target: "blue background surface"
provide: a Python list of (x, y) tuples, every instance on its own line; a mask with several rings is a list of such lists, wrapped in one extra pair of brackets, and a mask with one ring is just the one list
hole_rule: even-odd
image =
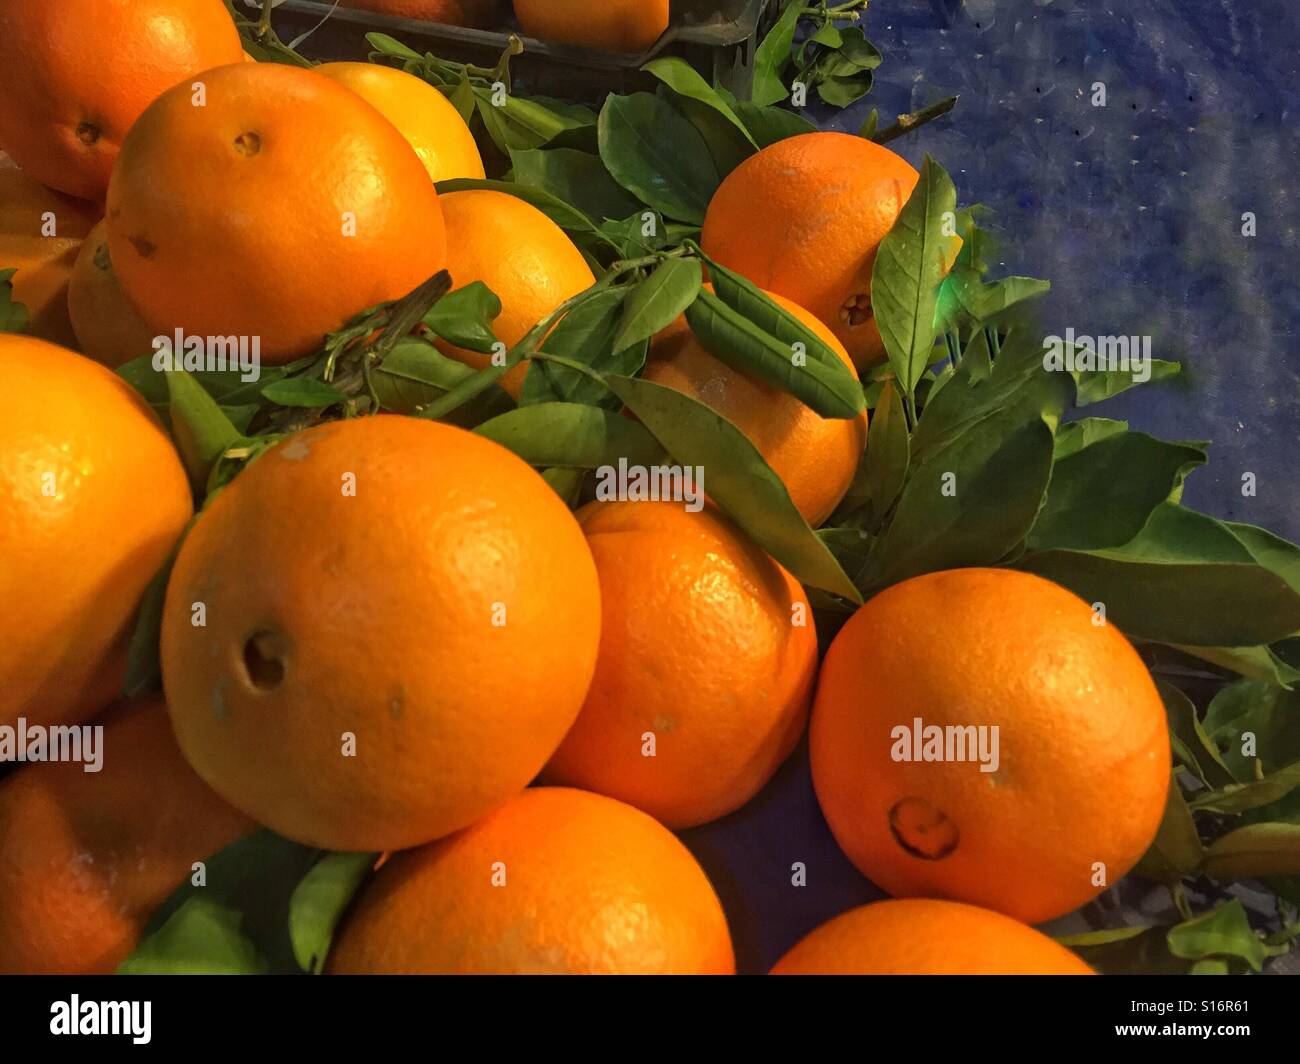
[[(1300, 448), (1300, 284), (1297, 280), (1297, 165), (1300, 161), (1300, 5), (1294, 0), (1136, 0), (1112, 5), (1064, 0), (879, 0), (866, 17), (867, 36), (886, 54), (872, 93), (848, 112), (811, 112), (824, 127), (855, 131), (874, 105), (886, 126), (893, 117), (958, 93), (956, 112), (891, 145), (916, 165), (927, 150), (953, 174), (961, 204), (980, 202), (995, 210), (990, 222), (1002, 238), (1005, 272), (1049, 278), (1055, 286), (1040, 306), (1047, 333), (1151, 335), (1154, 357), (1184, 361), (1182, 378), (1141, 388), (1090, 410), (1168, 439), (1213, 439), (1210, 466), (1191, 477), (1183, 499), (1189, 506), (1300, 539), (1300, 515), (1294, 487)], [(839, 852), (815, 804), (805, 751), (799, 751), (757, 799), (734, 816), (682, 835), (712, 876), (728, 910), (741, 971), (764, 971), (811, 928), (852, 906), (882, 896)], [(1123, 906), (1162, 905), (1167, 895), (1126, 884)], [(1121, 918), (1113, 895), (1090, 907), (1091, 922)], [(807, 887), (791, 887), (792, 863), (807, 865)], [(1256, 214), (1257, 236), (1241, 236), (1243, 212)], [(1245, 471), (1258, 477), (1256, 497), (1240, 493)], [(1092, 85), (1106, 85), (1107, 107), (1092, 107)], [(1063, 923), (1082, 930), (1082, 916)]]

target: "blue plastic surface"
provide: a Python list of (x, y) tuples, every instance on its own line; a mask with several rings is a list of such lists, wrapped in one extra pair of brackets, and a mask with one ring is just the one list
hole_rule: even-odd
[[(1190, 479), (1183, 501), (1216, 516), (1260, 524), (1293, 540), (1300, 539), (1300, 515), (1295, 488), (1300, 452), (1300, 385), (1297, 173), (1300, 169), (1300, 4), (1293, 0), (1133, 0), (1112, 4), (1072, 0), (881, 0), (867, 16), (867, 34), (886, 55), (872, 94), (848, 112), (812, 113), (825, 127), (855, 131), (873, 105), (885, 126), (895, 116), (959, 93), (956, 112), (891, 145), (916, 165), (927, 150), (953, 173), (961, 203), (982, 202), (996, 211), (990, 220), (1002, 237), (1006, 272), (1050, 278), (1055, 286), (1041, 306), (1047, 332), (1152, 336), (1154, 357), (1184, 361), (1183, 378), (1139, 389), (1090, 410), (1168, 439), (1212, 439), (1211, 464)], [(802, 748), (758, 799), (732, 817), (682, 835), (714, 880), (729, 913), (741, 971), (763, 972), (806, 932), (849, 907), (882, 896), (839, 852), (818, 810)], [(1132, 883), (1121, 893), (1130, 908), (1148, 892)], [(792, 886), (793, 863), (806, 864), (807, 886)], [(1255, 214), (1257, 236), (1242, 236), (1243, 213)], [(1106, 85), (1107, 106), (1091, 105), (1096, 82)], [(1242, 475), (1257, 478), (1257, 495), (1242, 496)]]

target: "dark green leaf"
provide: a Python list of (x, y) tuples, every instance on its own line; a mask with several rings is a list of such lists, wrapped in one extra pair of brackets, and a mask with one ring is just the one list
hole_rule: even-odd
[(893, 380), (886, 382), (871, 423), (864, 462), (866, 469), (865, 493), (869, 511), (868, 528), (878, 529), (903, 492), (910, 459), (909, 435), (902, 399)]
[(598, 156), (568, 148), (520, 150), (511, 153), (514, 180), (519, 184), (546, 192), (582, 211), (586, 216), (596, 221), (624, 218), (637, 209), (638, 202), (615, 181)]
[(816, 90), (820, 99), (828, 105), (843, 108), (849, 106), (867, 94), (873, 86), (873, 75), (868, 71), (860, 71), (854, 74), (833, 76), (818, 82)]
[[(516, 150), (544, 147), (563, 132), (590, 125), (590, 120), (580, 111), (548, 105), (537, 98), (509, 95), (497, 96), (491, 88), (475, 87), (475, 93), (478, 112), (493, 141), (501, 152), (507, 155)], [(493, 103), (494, 99), (500, 101), (499, 105)]]
[(449, 293), (437, 302), (423, 318), (424, 324), (438, 336), (459, 347), (482, 353), (491, 353), (497, 341), (491, 324), (501, 313), (500, 299), (482, 282), (476, 281)]
[(598, 125), (601, 158), (618, 183), (653, 208), (672, 219), (702, 225), (708, 202), (721, 180), (706, 142), (698, 130), (667, 102), (650, 93), (636, 93), (629, 96), (610, 95), (602, 109)]
[(1060, 426), (1057, 432), (1054, 453), (1055, 460), (1058, 462), (1107, 437), (1128, 431), (1128, 422), (1103, 418), (1093, 417), (1078, 420)]
[(1203, 847), (1191, 813), (1176, 779), (1171, 779), (1167, 795), (1165, 811), (1155, 839), (1133, 872), (1138, 875), (1172, 886), (1198, 870), (1203, 856)]
[(1216, 781), (1216, 787), (1235, 782), (1244, 783), (1256, 780), (1256, 761), (1267, 775), (1271, 775), (1300, 760), (1300, 692), (1290, 691), (1256, 680), (1240, 680), (1218, 691), (1207, 708), (1204, 725), (1208, 737), (1222, 753), (1223, 761), (1232, 779)]
[(1195, 706), (1185, 693), (1167, 682), (1157, 679), (1156, 683), (1165, 706), (1172, 746), (1176, 757), (1186, 770), (1195, 775), (1208, 786), (1220, 786), (1234, 782), (1237, 778), (1222, 759), (1219, 748), (1202, 725)]
[[(454, 389), (478, 378), (475, 370), (443, 354), (425, 340), (409, 338), (399, 342), (372, 374), (372, 384), (385, 410), (407, 414), (439, 401)], [(512, 400), (494, 381), (489, 381), (476, 394), (444, 418), (450, 423), (469, 427), (514, 407)]]
[(800, 116), (783, 108), (766, 106), (743, 101), (735, 104), (732, 109), (745, 124), (755, 142), (761, 148), (791, 137), (818, 131), (817, 126)]
[(617, 467), (621, 459), (632, 465), (650, 467), (664, 464), (667, 456), (663, 448), (643, 425), (611, 411), (583, 404), (552, 402), (523, 407), (493, 419), (477, 427), (475, 432), (504, 446), (533, 466), (585, 470), (608, 466)]
[[(626, 289), (606, 289), (591, 294), (567, 313), (541, 343), (544, 351), (601, 372), (628, 375), (638, 373), (645, 363), (647, 342), (643, 340), (627, 348), (614, 349), (614, 340), (618, 330), (626, 293)], [(617, 408), (621, 402), (589, 373), (580, 372), (555, 360), (535, 359), (526, 378), (520, 400), (520, 406), (552, 401), (578, 402)]]
[(652, 337), (678, 319), (694, 301), (701, 289), (702, 272), (700, 263), (697, 259), (675, 258), (662, 261), (649, 276), (632, 290), (627, 298), (617, 335), (613, 344), (613, 350), (623, 350)]
[(760, 105), (774, 104), (787, 98), (790, 92), (782, 80), (785, 71), (791, 62), (791, 52), (797, 27), (804, 5), (803, 0), (788, 0), (787, 5), (770, 31), (760, 44), (755, 54), (753, 87), (751, 97), (754, 103)]
[(678, 57), (662, 57), (647, 63), (642, 69), (650, 73), (682, 97), (697, 101), (715, 112), (727, 122), (754, 148), (758, 147), (745, 125), (726, 100), (691, 66), (684, 60)]
[(1209, 647), (1175, 646), (1177, 650), (1194, 656), (1218, 666), (1238, 673), (1244, 677), (1264, 681), (1270, 684), (1290, 689), (1300, 683), (1300, 671), (1285, 661), (1269, 646), (1242, 647)]
[(795, 507), (784, 485), (741, 431), (705, 405), (673, 389), (639, 379), (609, 377), (607, 383), (677, 462), (704, 470), (709, 496), (759, 545), (802, 582), (859, 603), (861, 595), (825, 545), (815, 535)]
[(1117, 546), (1129, 541), (1141, 531), (1154, 509), (1165, 502), (1185, 466), (1205, 463), (1205, 452), (1188, 446), (1168, 443), (1139, 432), (1109, 435), (1065, 458), (1057, 457), (1046, 499), (1027, 543), (1031, 550), (1062, 548), (1086, 550)]
[(1202, 867), (1205, 874), (1222, 881), (1269, 876), (1300, 876), (1300, 823), (1256, 823), (1239, 828), (1216, 840), (1209, 848)]
[(326, 382), (313, 378), (304, 377), (278, 381), (265, 386), (262, 391), (263, 397), (280, 406), (308, 408), (325, 408), (343, 401), (346, 397)]

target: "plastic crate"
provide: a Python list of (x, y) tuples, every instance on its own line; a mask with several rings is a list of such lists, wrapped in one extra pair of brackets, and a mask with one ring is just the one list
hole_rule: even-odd
[[(748, 99), (752, 89), (754, 57), (759, 36), (771, 19), (776, 0), (673, 0), (668, 31), (643, 55), (612, 53), (551, 43), (521, 36), (526, 50), (511, 62), (512, 76), (525, 92), (585, 102), (599, 102), (606, 95), (654, 88), (656, 80), (639, 69), (646, 61), (659, 56), (677, 56), (687, 61), (710, 82), (724, 85), (739, 98)], [(444, 59), (493, 67), (507, 46), (509, 33), (471, 29), (344, 8), (312, 0), (289, 0), (275, 9), (274, 24), (282, 40), (288, 41), (320, 24), (298, 49), (305, 55), (320, 60), (359, 59), (369, 52), (364, 36), (370, 32), (386, 33), (418, 51), (429, 51)]]

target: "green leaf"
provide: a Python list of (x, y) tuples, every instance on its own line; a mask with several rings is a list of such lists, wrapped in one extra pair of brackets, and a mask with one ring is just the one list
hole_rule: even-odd
[(1240, 900), (1234, 899), (1213, 910), (1170, 929), (1166, 938), (1171, 953), (1180, 958), (1196, 961), (1212, 957), (1225, 957), (1243, 959), (1255, 971), (1261, 971), (1267, 954), (1263, 943), (1250, 926), (1244, 906)]
[(0, 269), (0, 333), (25, 333), (29, 325), (30, 316), (25, 305), (14, 300), (12, 278), (18, 272), (16, 268)]
[(567, 148), (517, 150), (511, 153), (514, 180), (519, 184), (546, 192), (576, 207), (592, 220), (621, 219), (636, 211), (639, 203), (614, 180), (599, 157), (584, 151)]
[(1192, 810), (1232, 815), (1266, 806), (1285, 797), (1300, 787), (1300, 761), (1296, 761), (1260, 780), (1248, 783), (1233, 783), (1216, 790), (1194, 796), (1190, 804)]
[(194, 488), (200, 491), (205, 487), (212, 466), (224, 451), (243, 437), (225, 415), (216, 401), (184, 370), (168, 370), (166, 376), (169, 398), (169, 411), (173, 436)]
[(159, 687), (161, 680), (160, 647), (162, 616), (167, 586), (180, 544), (185, 539), (183, 534), (164, 564), (151, 580), (145, 591), (137, 611), (128, 645), (126, 674), (122, 691), (125, 698), (134, 700)]
[(1131, 370), (1116, 369), (1112, 370), (1099, 369), (1075, 371), (1074, 376), (1078, 384), (1077, 405), (1081, 407), (1103, 401), (1140, 384), (1168, 379), (1181, 374), (1181, 363), (1151, 359), (1149, 381), (1138, 381)]
[(734, 112), (743, 121), (751, 136), (760, 149), (788, 138), (817, 131), (818, 127), (801, 116), (779, 107), (761, 106), (755, 103), (740, 101), (733, 105)]
[(1226, 686), (1216, 693), (1206, 710), (1204, 726), (1209, 739), (1222, 754), (1223, 761), (1231, 776), (1230, 780), (1218, 781), (1218, 787), (1233, 782), (1242, 783), (1257, 780), (1256, 761), (1267, 775), (1276, 773), (1300, 759), (1300, 692), (1288, 691), (1268, 683), (1255, 680), (1241, 680)]
[(1028, 540), (1029, 549), (1069, 548), (1086, 550), (1117, 546), (1129, 541), (1141, 531), (1155, 508), (1164, 502), (1186, 466), (1205, 464), (1205, 450), (1166, 442), (1142, 433), (1128, 432), (1109, 435), (1064, 458), (1057, 456), (1046, 500)]
[[(495, 97), (492, 88), (474, 87), (477, 109), (494, 143), (501, 152), (507, 155), (516, 150), (544, 147), (562, 133), (590, 125), (590, 121), (583, 109), (563, 108), (549, 105), (538, 98), (506, 94), (503, 98)], [(503, 100), (499, 107), (492, 102), (494, 98)]]
[(1216, 840), (1208, 849), (1202, 868), (1204, 873), (1221, 882), (1265, 876), (1285, 876), (1300, 875), (1300, 823), (1255, 823), (1239, 828)]
[[(457, 387), (478, 378), (478, 373), (468, 366), (443, 354), (428, 341), (416, 338), (400, 340), (372, 373), (372, 383), (383, 409), (407, 415), (439, 401)], [(448, 423), (469, 427), (512, 408), (514, 403), (501, 387), (490, 381), (472, 399), (444, 417)]]
[(697, 129), (668, 103), (650, 93), (636, 93), (628, 96), (610, 95), (600, 113), (598, 128), (601, 158), (617, 182), (648, 205), (668, 217), (697, 225), (702, 224), (709, 200), (721, 179), (706, 142)]
[(647, 278), (635, 287), (627, 297), (617, 335), (613, 343), (613, 350), (624, 350), (642, 341), (650, 339), (677, 320), (694, 301), (701, 290), (702, 275), (701, 264), (697, 259), (676, 258), (663, 260)]
[(697, 101), (715, 112), (734, 127), (739, 133), (754, 149), (759, 148), (748, 129), (726, 100), (691, 66), (683, 59), (676, 57), (662, 57), (645, 64), (642, 69), (656, 77), (681, 97)]
[(873, 70), (880, 66), (883, 60), (882, 54), (868, 39), (860, 26), (850, 26), (841, 32), (840, 43), (834, 48), (841, 59), (862, 70)]
[(1175, 646), (1179, 651), (1202, 659), (1215, 665), (1238, 673), (1244, 677), (1264, 681), (1290, 690), (1300, 682), (1300, 671), (1285, 661), (1270, 646), (1240, 647), (1209, 647)]
[(865, 139), (873, 139), (878, 128), (879, 118), (879, 112), (877, 108), (872, 108), (863, 123), (858, 130), (857, 135)]
[(890, 232), (882, 239), (873, 266), (871, 296), (875, 319), (891, 363), (905, 395), (911, 395), (929, 363), (936, 336), (935, 313), (948, 238), (944, 234), (945, 216), (956, 212), (956, 190), (948, 174), (927, 154), (916, 186)]
[(902, 399), (893, 380), (885, 383), (870, 428), (864, 462), (866, 470), (865, 491), (869, 515), (867, 528), (879, 528), (903, 491), (910, 459), (909, 435)]
[(295, 888), (321, 856), (321, 851), (293, 843), (262, 829), (240, 839), (205, 861), (206, 886), (195, 886), (189, 877), (154, 915), (135, 950), (117, 970), (123, 974), (300, 974), (289, 936), (289, 902)]
[(1251, 646), (1273, 642), (1300, 629), (1300, 593), (1259, 562), (1226, 524), (1166, 502), (1157, 507), (1141, 532), (1125, 545), (1097, 550), (1048, 550), (1029, 554), (1016, 565), (1061, 584), (1090, 602), (1104, 602), (1109, 617), (1129, 638), (1186, 646)]
[(998, 564), (1024, 540), (1043, 501), (1051, 472), (1053, 437), (1051, 427), (1040, 417), (1026, 422), (1020, 412), (1013, 409), (1004, 415), (987, 418), (917, 466), (910, 476), (890, 524), (878, 540), (864, 580), (871, 587), (893, 583), (923, 573), (952, 568)]
[(685, 314), (692, 331), (706, 350), (731, 367), (791, 393), (822, 417), (845, 418), (856, 416), (866, 406), (861, 387), (843, 362), (835, 369), (817, 357), (810, 345), (805, 348), (803, 364), (798, 364), (798, 340), (788, 342), (774, 335), (714, 294), (702, 289)]
[(1156, 678), (1156, 686), (1164, 702), (1174, 754), (1183, 767), (1210, 787), (1233, 783), (1237, 778), (1222, 759), (1219, 748), (1202, 725), (1195, 706), (1183, 691), (1162, 680)]
[(650, 467), (664, 464), (668, 457), (662, 446), (643, 425), (612, 411), (588, 405), (562, 402), (548, 402), (520, 408), (481, 424), (473, 431), (511, 450), (529, 464), (539, 467), (588, 470), (606, 466), (617, 467), (621, 459), (632, 465)]
[(1012, 276), (988, 283), (983, 281), (979, 272), (973, 269), (958, 267), (952, 270), (942, 283), (936, 313), (936, 327), (942, 332), (957, 322), (980, 324), (994, 319), (1013, 306), (1047, 292), (1052, 287), (1049, 281), (1026, 277)]
[(1083, 449), (1108, 437), (1128, 431), (1129, 422), (1095, 417), (1090, 417), (1071, 422), (1060, 426), (1057, 432), (1054, 451), (1055, 460), (1059, 462), (1077, 453)]
[(1184, 877), (1194, 874), (1200, 866), (1204, 851), (1197, 829), (1176, 778), (1172, 778), (1168, 789), (1165, 811), (1155, 839), (1133, 872), (1138, 875), (1171, 886), (1180, 882)]
[(345, 396), (323, 380), (307, 377), (301, 377), (274, 382), (264, 387), (262, 393), (265, 398), (281, 406), (315, 409), (328, 407), (345, 400)]
[(673, 389), (640, 379), (609, 377), (606, 382), (679, 464), (702, 468), (707, 478), (707, 493), (752, 539), (802, 582), (860, 604), (862, 597), (826, 546), (818, 539), (793, 504), (783, 482), (773, 473), (755, 447), (739, 429), (705, 405)]
[(295, 960), (304, 971), (318, 975), (322, 970), (338, 923), (345, 909), (375, 863), (377, 855), (372, 853), (329, 853), (320, 859), (297, 885), (290, 898), (288, 917), (289, 933)]
[(595, 223), (581, 211), (550, 193), (515, 182), (487, 179), (451, 179), (437, 183), (436, 188), (440, 195), (469, 190), (480, 189), (502, 192), (523, 200), (538, 209), (567, 232), (599, 236), (599, 230)]
[(1056, 938), (1058, 942), (1080, 955), (1084, 961), (1102, 974), (1155, 975), (1185, 974), (1189, 966), (1186, 961), (1171, 955), (1166, 940), (1166, 929), (1162, 927), (1138, 926), (1096, 931)]
[(803, 0), (788, 0), (786, 6), (768, 34), (759, 45), (755, 54), (753, 85), (751, 99), (756, 105), (771, 105), (786, 99), (790, 92), (782, 80), (784, 72), (791, 62), (791, 52), (797, 27), (804, 5)]
[(867, 94), (872, 89), (874, 77), (870, 71), (859, 71), (849, 75), (839, 75), (828, 77), (818, 83), (816, 89), (819, 98), (828, 105), (841, 108), (848, 107)]
[[(644, 365), (648, 344), (644, 339), (626, 348), (614, 348), (627, 289), (605, 289), (591, 294), (567, 313), (541, 343), (543, 351), (604, 373), (631, 375), (638, 373)], [(596, 378), (553, 359), (536, 358), (525, 379), (519, 405), (556, 401), (580, 402), (617, 409), (622, 403)]]
[(492, 330), (492, 324), (501, 314), (501, 301), (493, 291), (481, 281), (475, 281), (445, 295), (432, 306), (424, 317), (424, 322), (435, 334), (450, 343), (484, 354), (490, 354), (497, 343), (497, 336)]

